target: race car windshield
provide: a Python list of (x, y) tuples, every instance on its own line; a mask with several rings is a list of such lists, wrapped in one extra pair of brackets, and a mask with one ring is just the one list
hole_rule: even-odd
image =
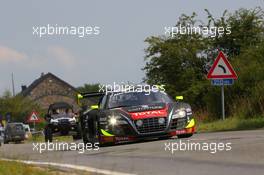
[(145, 92), (131, 92), (127, 93), (120, 93), (112, 94), (109, 98), (108, 106), (109, 108), (126, 107), (142, 105), (146, 105), (160, 103), (169, 103), (173, 101), (171, 99), (166, 93), (162, 92), (151, 92), (148, 94)]

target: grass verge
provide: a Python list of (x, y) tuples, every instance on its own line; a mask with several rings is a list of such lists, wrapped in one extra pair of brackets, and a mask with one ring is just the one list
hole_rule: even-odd
[(245, 130), (255, 129), (264, 128), (264, 117), (258, 117), (250, 119), (243, 119), (235, 117), (231, 118), (229, 118), (225, 120), (221, 120), (205, 123), (198, 123), (197, 130), (199, 132), (207, 132), (224, 131)]
[(60, 171), (50, 168), (42, 168), (35, 166), (25, 164), (16, 162), (8, 161), (4, 161), (0, 160), (0, 175), (71, 175), (76, 173), (68, 172), (64, 172)]
[[(54, 136), (53, 139), (54, 141), (63, 142), (72, 142), (73, 140), (72, 136)], [(30, 143), (33, 142), (45, 142), (45, 139), (43, 135), (36, 135), (31, 137), (27, 140), (25, 141), (28, 142)]]

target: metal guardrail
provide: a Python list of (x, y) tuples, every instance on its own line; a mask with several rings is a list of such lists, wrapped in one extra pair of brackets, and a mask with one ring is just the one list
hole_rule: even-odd
[(32, 136), (44, 135), (44, 131), (43, 130), (41, 131), (33, 131), (31, 132)]

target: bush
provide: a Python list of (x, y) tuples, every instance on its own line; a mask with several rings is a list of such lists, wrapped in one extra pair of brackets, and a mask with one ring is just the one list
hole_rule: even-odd
[(0, 100), (0, 114), (5, 115), (8, 113), (12, 114), (11, 115), (11, 121), (20, 122), (24, 122), (34, 109), (34, 111), (39, 111), (40, 116), (43, 116), (44, 112), (37, 104), (27, 98), (24, 97), (20, 95), (15, 95), (17, 96), (12, 97), (10, 92), (5, 92), (1, 99)]

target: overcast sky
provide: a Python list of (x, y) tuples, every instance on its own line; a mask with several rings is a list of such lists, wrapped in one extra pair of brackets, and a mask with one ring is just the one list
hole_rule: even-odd
[[(1, 0), (0, 13), (0, 20), (1, 24), (0, 33), (0, 93), (7, 89), (11, 89), (11, 73), (14, 73), (16, 92), (20, 91), (21, 84), (29, 85), (34, 80), (40, 76), (41, 72), (51, 72), (74, 86), (79, 86), (85, 83), (101, 83), (126, 82), (128, 81), (137, 83), (141, 82), (145, 72), (141, 70), (144, 66), (144, 50), (147, 46), (143, 39), (152, 35), (162, 35), (164, 32), (164, 26), (173, 26), (182, 13), (189, 14), (196, 12), (201, 20), (207, 18), (204, 9), (209, 9), (211, 13), (217, 17), (221, 15), (226, 8), (230, 13), (240, 8), (253, 8), (260, 5), (263, 9), (264, 4), (264, 0), (238, 0), (234, 1), (226, 0), (220, 0), (216, 1), (208, 0), (156, 0), (129, 0), (99, 0), (93, 1), (89, 0), (81, 1), (50, 0), (40, 1), (5, 1)], [(62, 26), (100, 26), (100, 34), (81, 38), (74, 36), (48, 36), (40, 38), (33, 34), (32, 26), (45, 26), (48, 24)]]

